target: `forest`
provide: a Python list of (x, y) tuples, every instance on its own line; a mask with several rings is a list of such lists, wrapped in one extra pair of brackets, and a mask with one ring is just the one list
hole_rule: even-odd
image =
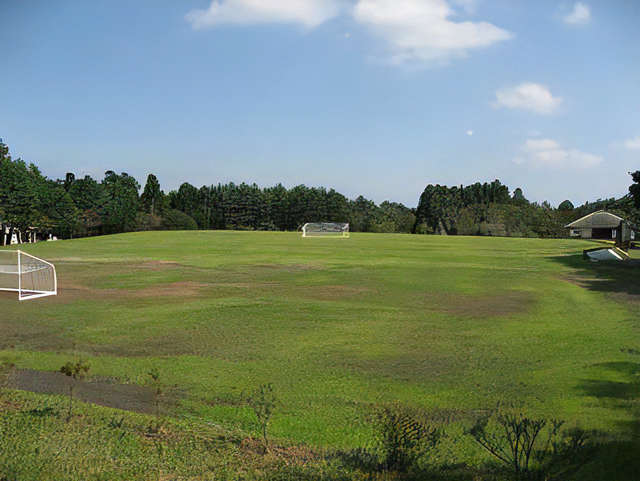
[(270, 187), (262, 188), (255, 184), (222, 184), (197, 187), (185, 182), (180, 187), (165, 194), (156, 176), (149, 173), (144, 187), (131, 175), (107, 170), (100, 182), (89, 176), (77, 179), (73, 173), (67, 173), (64, 179), (48, 179), (35, 164), (11, 157), (8, 146), (0, 141), (0, 227), (10, 235), (15, 230), (21, 237), (27, 230), (36, 228), (41, 237), (74, 238), (137, 231), (168, 230), (244, 230), (295, 231), (308, 222), (348, 222), (352, 232), (398, 233), (532, 237), (566, 237), (565, 224), (597, 210), (605, 209), (631, 221), (640, 222), (640, 172), (630, 173), (632, 182), (628, 194), (618, 199), (601, 199), (576, 207), (567, 199), (554, 208), (547, 201), (540, 204), (528, 201), (519, 187), (512, 192), (499, 181), (461, 186), (427, 185), (414, 208), (395, 202), (384, 201), (378, 205), (362, 196), (353, 200), (332, 189), (299, 185), (289, 189), (280, 184)]

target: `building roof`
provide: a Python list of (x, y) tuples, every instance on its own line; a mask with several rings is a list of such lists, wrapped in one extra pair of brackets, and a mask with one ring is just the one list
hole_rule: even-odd
[(620, 217), (603, 210), (600, 210), (585, 216), (565, 226), (567, 228), (615, 228), (619, 226), (621, 221), (625, 220)]

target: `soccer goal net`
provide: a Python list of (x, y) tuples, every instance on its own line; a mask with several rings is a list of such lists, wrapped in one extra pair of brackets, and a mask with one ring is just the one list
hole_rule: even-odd
[(55, 267), (51, 263), (30, 255), (19, 250), (15, 251), (6, 251), (0, 250), (0, 290), (18, 292), (19, 300), (31, 299), (46, 296), (57, 295), (57, 281)]
[(303, 237), (323, 236), (338, 237), (349, 237), (349, 223), (307, 223), (302, 227)]

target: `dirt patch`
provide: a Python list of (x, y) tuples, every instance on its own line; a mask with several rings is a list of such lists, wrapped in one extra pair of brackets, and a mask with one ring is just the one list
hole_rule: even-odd
[(282, 271), (287, 272), (291, 272), (322, 269), (322, 267), (317, 265), (309, 264), (260, 264), (260, 265), (251, 266), (260, 269), (269, 269)]
[(503, 317), (525, 313), (532, 305), (535, 301), (534, 297), (531, 293), (523, 292), (509, 292), (499, 296), (491, 297), (482, 297), (448, 294), (429, 294), (425, 296), (425, 308), (433, 312), (438, 312), (468, 318)]
[(57, 302), (66, 303), (84, 299), (93, 301), (98, 300), (110, 300), (132, 298), (181, 297), (179, 298), (204, 296), (202, 290), (210, 285), (209, 284), (186, 281), (167, 284), (160, 284), (141, 289), (120, 289), (114, 288), (98, 289), (66, 281), (59, 283), (58, 294), (55, 299)]
[(75, 382), (73, 393), (74, 397), (83, 401), (103, 406), (147, 414), (155, 413), (155, 396), (153, 390), (147, 387), (133, 384), (124, 384), (108, 379), (98, 379), (90, 381), (74, 380), (61, 373), (57, 372), (30, 370), (17, 370), (11, 375), (10, 382), (11, 387), (30, 392), (68, 395), (70, 382)]
[(262, 439), (251, 437), (247, 437), (241, 441), (239, 447), (240, 455), (245, 461), (255, 465), (263, 467), (263, 469), (271, 469), (275, 466), (300, 467), (304, 467), (324, 459), (322, 455), (306, 445), (294, 446), (282, 446), (272, 443), (267, 450)]
[(197, 297), (203, 295), (201, 291), (209, 285), (207, 284), (188, 281), (159, 285), (139, 290), (126, 290), (126, 297), (138, 298), (159, 297), (175, 296), (182, 297)]
[(172, 261), (147, 261), (143, 263), (128, 264), (127, 267), (137, 269), (152, 271), (161, 271), (169, 269), (180, 268), (184, 266)]

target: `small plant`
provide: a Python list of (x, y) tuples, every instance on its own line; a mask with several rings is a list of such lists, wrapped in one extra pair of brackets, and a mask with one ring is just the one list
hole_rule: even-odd
[(621, 348), (621, 352), (625, 353), (625, 352), (632, 355), (640, 355), (640, 351), (639, 349), (631, 348)]
[(247, 401), (255, 413), (262, 431), (266, 451), (269, 450), (269, 445), (267, 435), (267, 426), (274, 411), (277, 405), (277, 401), (272, 384), (265, 384), (259, 386), (250, 396)]
[(125, 418), (124, 416), (120, 416), (114, 415), (111, 420), (108, 424), (109, 427), (113, 429), (120, 429), (122, 428), (124, 424)]
[(87, 374), (90, 368), (90, 366), (82, 362), (80, 359), (76, 364), (69, 362), (60, 368), (60, 372), (71, 378), (69, 385), (69, 410), (68, 415), (66, 421), (69, 422), (72, 416), (73, 391), (74, 385), (75, 380), (79, 379), (83, 379)]
[(439, 429), (425, 425), (399, 404), (392, 404), (383, 408), (378, 415), (378, 423), (381, 436), (382, 448), (385, 454), (384, 463), (384, 469), (388, 471), (395, 471), (401, 473), (406, 473), (414, 466), (421, 455), (438, 444), (443, 434)]
[[(555, 439), (564, 422), (555, 420), (549, 420), (542, 418), (531, 418), (522, 413), (509, 413), (490, 414), (479, 418), (471, 429), (467, 431), (481, 446), (512, 470), (517, 480), (532, 476), (531, 462), (534, 458), (539, 460), (543, 457), (551, 445), (555, 445)], [(495, 425), (489, 428), (490, 420), (495, 417)], [(547, 427), (545, 440), (542, 439), (543, 430)]]
[(160, 416), (159, 411), (160, 400), (162, 395), (164, 391), (163, 386), (158, 369), (154, 366), (147, 374), (151, 377), (152, 381), (152, 385), (154, 389), (156, 418)]
[(6, 388), (10, 385), (10, 379), (15, 370), (15, 364), (5, 361), (0, 364), (0, 393)]

